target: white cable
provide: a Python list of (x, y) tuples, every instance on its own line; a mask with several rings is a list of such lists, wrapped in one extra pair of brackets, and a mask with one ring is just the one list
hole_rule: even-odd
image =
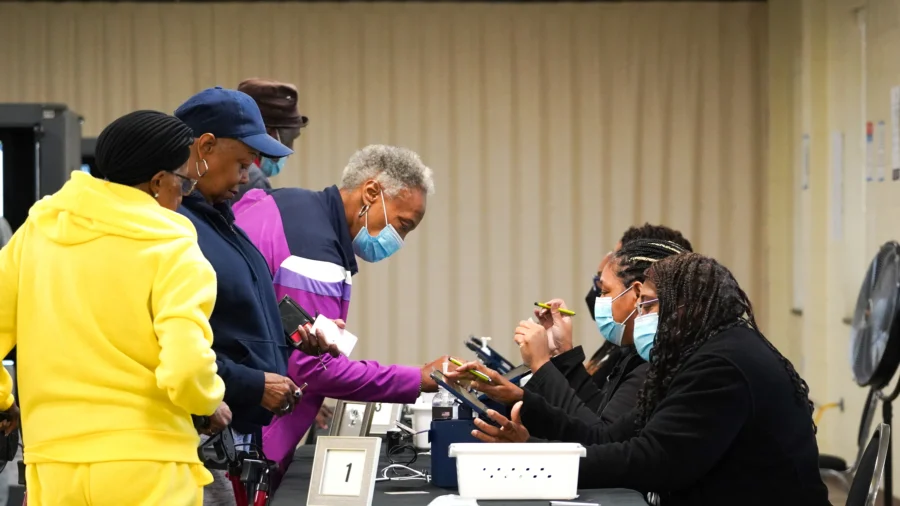
[[(382, 471), (382, 475), (380, 478), (376, 478), (376, 481), (398, 481), (421, 480), (428, 481), (428, 476), (424, 473), (401, 464), (392, 464), (385, 467)], [(412, 476), (404, 476), (388, 477), (387, 474), (389, 469), (403, 469), (412, 473)]]

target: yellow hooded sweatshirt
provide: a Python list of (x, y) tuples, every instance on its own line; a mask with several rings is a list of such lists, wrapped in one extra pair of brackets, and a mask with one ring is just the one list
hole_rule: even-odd
[[(151, 196), (134, 188), (103, 181), (77, 171), (59, 192), (34, 204), (25, 223), (0, 253), (0, 356), (6, 355), (16, 344), (18, 392), (20, 398), (25, 463), (90, 463), (128, 460), (197, 463), (199, 438), (189, 414), (211, 415), (224, 397), (224, 384), (217, 374), (209, 319), (216, 297), (216, 275), (197, 245), (195, 229), (187, 218), (159, 206)], [(0, 373), (0, 409), (7, 409), (13, 401), (9, 374)]]

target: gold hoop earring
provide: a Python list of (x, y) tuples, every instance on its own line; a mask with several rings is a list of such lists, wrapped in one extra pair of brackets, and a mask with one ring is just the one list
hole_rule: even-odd
[[(208, 164), (205, 159), (201, 159), (201, 160), (195, 163), (195, 170), (197, 174), (198, 178), (202, 178), (209, 170)], [(202, 174), (200, 173), (199, 166), (200, 162), (204, 163), (205, 170)]]

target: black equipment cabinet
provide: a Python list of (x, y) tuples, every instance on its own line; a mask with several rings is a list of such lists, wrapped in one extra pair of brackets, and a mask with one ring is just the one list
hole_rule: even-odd
[[(17, 230), (24, 222), (32, 205), (38, 200), (59, 190), (69, 178), (72, 171), (82, 169), (81, 134), (82, 118), (63, 104), (6, 104), (0, 103), (0, 172), (0, 215), (6, 219), (13, 231)], [(6, 359), (15, 360), (16, 356), (14, 347)]]
[(3, 166), (2, 183), (2, 207), (0, 211), (14, 231), (24, 223), (29, 208), (38, 200), (59, 190), (68, 179), (73, 170), (80, 170), (82, 164), (81, 133), (82, 118), (63, 104), (44, 103), (40, 104), (0, 104), (0, 142), (2, 146)]

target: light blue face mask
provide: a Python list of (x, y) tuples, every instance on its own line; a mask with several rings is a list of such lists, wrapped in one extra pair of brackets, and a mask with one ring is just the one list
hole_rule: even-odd
[(658, 313), (652, 313), (639, 316), (635, 319), (633, 332), (634, 342), (637, 351), (641, 358), (648, 362), (650, 361), (650, 353), (653, 347), (658, 327)]
[(602, 336), (608, 341), (617, 346), (621, 346), (625, 327), (628, 320), (635, 313), (634, 309), (622, 323), (618, 323), (614, 319), (612, 311), (612, 304), (617, 299), (630, 291), (633, 287), (630, 287), (614, 298), (608, 297), (598, 297), (595, 302), (595, 308), (594, 313), (597, 326)]
[(385, 219), (386, 226), (381, 230), (377, 236), (371, 236), (368, 231), (368, 209), (363, 210), (366, 217), (365, 226), (361, 229), (353, 240), (353, 249), (355, 254), (366, 262), (377, 262), (387, 258), (401, 249), (403, 245), (403, 240), (395, 229), (387, 220), (386, 209), (384, 205), (383, 190), (381, 196)]
[(261, 163), (260, 168), (264, 174), (268, 177), (272, 177), (278, 175), (281, 171), (286, 163), (287, 157), (280, 158), (276, 161), (271, 159), (267, 157), (263, 157)]

